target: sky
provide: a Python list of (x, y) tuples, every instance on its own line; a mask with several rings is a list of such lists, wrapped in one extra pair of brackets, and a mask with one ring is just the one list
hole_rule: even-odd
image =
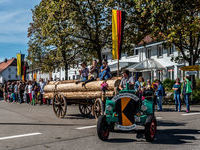
[(30, 22), (32, 22), (32, 14), (31, 9), (33, 9), (35, 5), (40, 4), (38, 3), (42, 0), (0, 0), (0, 62), (4, 60), (5, 58), (9, 58), (16, 57), (16, 54), (20, 52), (26, 54), (27, 56), (27, 50), (28, 46), (27, 44), (28, 40), (27, 36), (27, 32), (29, 25)]

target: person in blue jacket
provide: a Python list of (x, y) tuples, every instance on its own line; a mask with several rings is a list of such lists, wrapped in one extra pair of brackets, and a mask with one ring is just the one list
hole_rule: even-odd
[(160, 80), (157, 80), (156, 82), (158, 85), (157, 92), (156, 90), (157, 102), (157, 109), (158, 111), (162, 111), (162, 101), (165, 94), (163, 85), (161, 84)]
[(110, 70), (110, 66), (109, 68), (107, 61), (105, 60), (102, 61), (102, 66), (100, 68), (100, 72), (99, 77), (100, 75), (100, 80), (106, 80), (110, 78), (111, 78)]

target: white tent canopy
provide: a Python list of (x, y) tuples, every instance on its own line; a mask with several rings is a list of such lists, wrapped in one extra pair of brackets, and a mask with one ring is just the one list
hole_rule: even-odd
[(130, 71), (139, 71), (137, 72), (143, 71), (141, 72), (147, 71), (151, 71), (153, 69), (163, 70), (164, 68), (164, 66), (163, 66), (158, 62), (153, 59), (147, 59), (139, 63), (128, 67), (127, 69)]

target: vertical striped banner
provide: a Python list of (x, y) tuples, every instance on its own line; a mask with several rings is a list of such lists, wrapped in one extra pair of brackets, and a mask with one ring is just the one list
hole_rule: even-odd
[(112, 10), (112, 51), (113, 59), (118, 59), (118, 60), (120, 59), (122, 44), (123, 35), (124, 23), (125, 13), (120, 10)]
[(20, 76), (21, 76), (21, 67), (22, 63), (21, 58), (21, 54), (17, 54), (17, 75)]

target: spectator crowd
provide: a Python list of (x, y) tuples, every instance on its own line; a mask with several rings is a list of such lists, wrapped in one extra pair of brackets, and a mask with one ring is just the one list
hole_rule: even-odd
[(44, 95), (44, 87), (46, 84), (43, 79), (39, 79), (41, 80), (38, 82), (34, 81), (36, 80), (30, 81), (21, 81), (5, 82), (2, 87), (3, 89), (3, 97), (6, 102), (13, 103), (25, 103), (33, 105), (40, 104), (46, 104), (47, 102), (43, 95)]
[[(48, 102), (44, 97), (44, 88), (46, 84), (43, 79), (39, 79), (41, 80), (38, 82), (34, 81), (36, 80), (23, 82), (22, 81), (10, 82), (4, 83), (3, 88), (3, 92), (4, 100), (10, 103), (27, 103), (32, 105), (39, 104), (43, 104), (50, 103), (48, 99)], [(145, 82), (142, 76), (137, 79), (133, 76), (132, 77), (127, 69), (122, 72), (122, 78), (119, 87), (115, 90), (116, 93), (121, 90), (127, 88), (127, 84), (129, 89), (133, 89), (138, 95), (142, 100), (143, 96), (143, 92), (146, 90), (153, 90), (155, 97), (155, 102), (157, 105), (157, 110), (162, 112), (163, 108), (162, 107), (163, 99), (166, 95), (165, 93), (165, 89), (161, 81), (157, 79), (152, 82), (148, 80)], [(76, 81), (76, 85), (81, 83), (83, 87), (89, 82), (95, 81), (99, 76), (99, 79), (104, 81), (101, 86), (102, 91), (106, 91), (107, 84), (106, 81), (112, 77), (110, 71), (110, 69), (106, 60), (102, 60), (102, 66), (98, 68), (96, 59), (94, 60), (89, 70), (85, 62), (81, 63), (81, 67), (82, 67), (79, 71), (81, 77), (80, 80)], [(189, 102), (190, 104), (190, 96), (192, 92), (192, 84), (189, 76), (184, 77), (184, 81), (181, 83), (179, 78), (177, 78), (175, 83), (172, 88), (174, 92), (175, 110), (177, 111), (181, 111), (181, 98), (183, 98), (185, 102), (186, 106), (186, 112), (188, 113), (190, 110)]]

